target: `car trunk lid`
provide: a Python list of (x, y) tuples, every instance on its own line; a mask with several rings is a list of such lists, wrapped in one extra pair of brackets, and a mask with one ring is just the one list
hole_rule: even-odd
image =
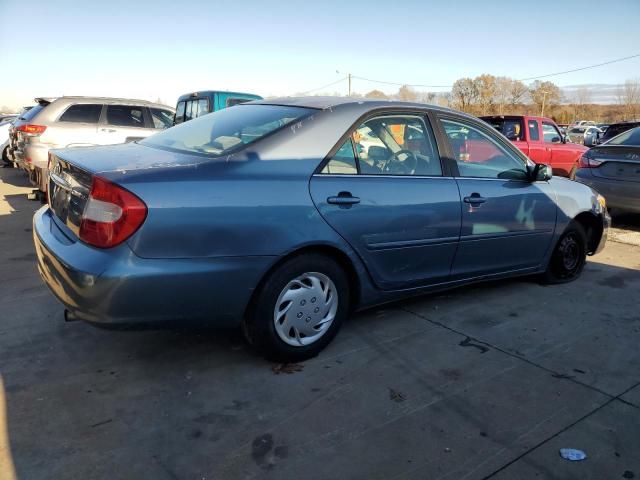
[(603, 178), (633, 182), (640, 182), (640, 147), (626, 146), (608, 146), (604, 145), (593, 149), (588, 153), (591, 159), (602, 162), (597, 168), (593, 168), (592, 172), (594, 176)]

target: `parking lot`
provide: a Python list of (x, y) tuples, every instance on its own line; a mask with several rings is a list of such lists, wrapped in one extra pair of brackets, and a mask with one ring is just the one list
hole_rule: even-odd
[[(319, 357), (298, 365), (273, 365), (248, 350), (239, 332), (178, 330), (130, 332), (104, 331), (79, 322), (64, 323), (62, 308), (39, 279), (31, 237), (31, 217), (38, 204), (26, 199), (27, 179), (17, 170), (0, 168), (0, 273), (0, 479), (113, 479), (117, 478), (192, 479), (276, 478), (281, 479), (415, 479), (640, 478), (640, 317), (638, 297), (640, 286), (640, 246), (634, 244), (640, 229), (636, 219), (626, 218), (602, 253), (591, 258), (581, 279), (570, 284), (545, 288), (531, 279), (496, 282), (424, 297), (357, 314), (344, 327), (339, 336)], [(560, 447), (584, 449), (587, 461), (569, 462), (559, 456)]]

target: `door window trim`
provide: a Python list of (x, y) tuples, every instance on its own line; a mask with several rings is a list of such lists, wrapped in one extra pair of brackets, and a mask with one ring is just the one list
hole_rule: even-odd
[(502, 181), (500, 182), (511, 181), (524, 182), (531, 183), (527, 179), (507, 179), (480, 177), (470, 177), (462, 176), (459, 171), (457, 162), (450, 140), (441, 121), (446, 120), (459, 123), (466, 123), (484, 133), (491, 138), (499, 145), (516, 157), (522, 160), (526, 171), (531, 161), (514, 145), (509, 140), (505, 141), (499, 136), (493, 137), (495, 131), (489, 124), (483, 125), (482, 123), (466, 117), (447, 112), (437, 112), (436, 117), (443, 136), (442, 140), (446, 146), (448, 157), (452, 163), (452, 170), (451, 175), (455, 178), (461, 178), (477, 180)]
[[(434, 120), (429, 110), (413, 109), (402, 110), (395, 107), (382, 107), (367, 112), (361, 115), (347, 130), (330, 150), (313, 172), (313, 176), (318, 175), (324, 176), (357, 177), (361, 176), (381, 178), (387, 177), (410, 178), (452, 178), (452, 173), (447, 167), (436, 129), (434, 126)], [(377, 174), (361, 174), (359, 158), (355, 150), (355, 146), (352, 141), (352, 146), (356, 160), (356, 165), (358, 170), (358, 174), (323, 174), (322, 171), (328, 162), (332, 159), (348, 138), (351, 138), (355, 130), (372, 118), (382, 117), (385, 116), (411, 116), (420, 118), (424, 123), (427, 129), (431, 129), (433, 143), (440, 163), (442, 175), (436, 176), (411, 175)]]

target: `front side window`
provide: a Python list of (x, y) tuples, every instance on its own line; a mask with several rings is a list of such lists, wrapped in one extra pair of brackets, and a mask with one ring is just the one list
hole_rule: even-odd
[(185, 103), (184, 101), (180, 101), (177, 106), (175, 116), (175, 122), (176, 124), (181, 123), (185, 121)]
[(534, 141), (538, 141), (540, 137), (539, 136), (539, 125), (537, 120), (529, 120), (528, 122), (529, 136), (530, 140)]
[(272, 132), (312, 114), (315, 110), (306, 108), (271, 105), (243, 105), (238, 108), (224, 109), (179, 125), (149, 137), (140, 143), (146, 145), (175, 151), (219, 156), (241, 148), (262, 138)]
[(465, 122), (449, 120), (442, 120), (443, 127), (450, 142), (458, 168), (461, 177), (480, 178), (513, 179), (526, 179), (527, 175), (524, 160), (509, 151), (496, 140), (486, 133)]
[(163, 129), (171, 127), (173, 123), (173, 115), (171, 111), (157, 108), (150, 107), (149, 109), (154, 126), (154, 128), (159, 129)]
[(543, 123), (543, 136), (544, 142), (549, 143), (557, 143), (561, 142), (561, 135), (557, 128), (553, 125), (548, 123)]
[(77, 104), (71, 106), (63, 113), (59, 119), (59, 121), (64, 122), (87, 123), (98, 123), (100, 115), (102, 109), (102, 105), (96, 104)]
[(352, 139), (348, 138), (339, 149), (331, 158), (322, 170), (321, 173), (328, 174), (358, 174), (357, 169), (356, 158), (354, 152), (354, 147)]
[(107, 105), (107, 122), (109, 125), (126, 127), (144, 127), (143, 108), (138, 106), (116, 105)]
[(352, 135), (352, 139), (356, 153), (359, 159), (360, 173), (374, 175), (401, 175), (442, 176), (442, 170), (433, 135), (421, 116), (399, 116), (382, 116), (368, 120), (355, 129)]

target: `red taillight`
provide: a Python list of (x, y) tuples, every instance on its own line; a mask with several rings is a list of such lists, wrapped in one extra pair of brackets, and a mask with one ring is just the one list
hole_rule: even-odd
[(579, 164), (579, 168), (596, 168), (600, 166), (603, 162), (602, 160), (592, 157), (586, 153), (580, 157)]
[(108, 248), (113, 247), (123, 242), (137, 230), (145, 220), (147, 213), (147, 207), (137, 196), (125, 189), (100, 177), (94, 177), (90, 195), (83, 213), (79, 236), (82, 241), (99, 248)]
[(15, 128), (15, 130), (30, 135), (37, 136), (42, 134), (46, 130), (46, 126), (31, 124), (25, 124), (19, 126)]

